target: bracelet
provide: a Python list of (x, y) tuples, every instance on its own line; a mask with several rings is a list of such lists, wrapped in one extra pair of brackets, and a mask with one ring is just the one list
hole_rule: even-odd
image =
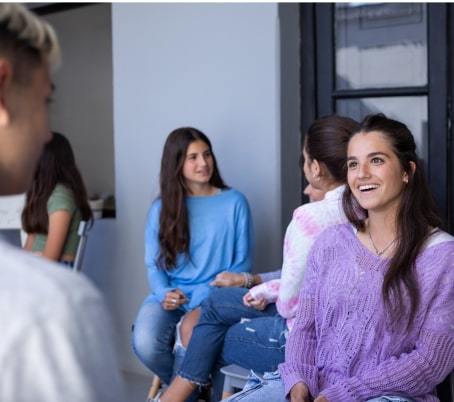
[(253, 285), (253, 277), (250, 273), (244, 272), (240, 273), (243, 275), (244, 279), (243, 287), (246, 288), (250, 289)]

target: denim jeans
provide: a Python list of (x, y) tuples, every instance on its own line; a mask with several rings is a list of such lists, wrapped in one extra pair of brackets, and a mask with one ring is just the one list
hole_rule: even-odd
[(244, 320), (232, 326), (226, 333), (222, 354), (222, 361), (228, 364), (236, 364), (247, 369), (262, 373), (275, 371), (280, 363), (284, 362), (285, 356), (285, 346), (287, 334), (286, 320), (277, 314), (273, 316), (255, 318)]
[(174, 370), (174, 356), (173, 352), (175, 340), (175, 330), (177, 324), (185, 312), (181, 309), (169, 311), (163, 309), (158, 301), (146, 299), (140, 309), (134, 324), (132, 339), (132, 346), (135, 353), (144, 365), (154, 373), (159, 376), (164, 383), (169, 384), (171, 380)]
[(261, 402), (265, 401), (270, 402), (289, 402), (285, 397), (285, 391), (283, 382), (282, 382), (278, 371), (269, 373), (265, 373), (262, 378), (252, 372), (243, 390), (233, 395), (225, 401), (232, 402), (236, 402), (240, 401), (249, 402)]
[[(198, 323), (194, 329), (180, 371), (177, 373), (182, 377), (200, 385), (205, 385), (209, 383), (209, 378), (210, 374), (215, 368), (220, 359), (225, 336), (231, 326), (240, 322), (242, 318), (255, 318), (272, 316), (277, 314), (276, 308), (274, 304), (269, 305), (265, 310), (261, 311), (243, 305), (242, 299), (247, 290), (242, 288), (219, 288), (213, 290), (209, 297), (202, 303), (201, 315)], [(244, 345), (237, 346), (242, 349)], [(259, 360), (262, 356), (257, 357)]]
[[(271, 402), (288, 402), (284, 394), (285, 393), (284, 386), (278, 371), (270, 373), (264, 373), (263, 379), (252, 372), (243, 390), (227, 399), (226, 402), (260, 402), (264, 401)], [(366, 402), (412, 402), (410, 399), (399, 396), (383, 396), (367, 400)]]

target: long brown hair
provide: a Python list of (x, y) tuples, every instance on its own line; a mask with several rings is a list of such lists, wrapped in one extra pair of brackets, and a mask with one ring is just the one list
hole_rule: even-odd
[(215, 156), (213, 152), (211, 143), (207, 136), (199, 130), (192, 127), (183, 127), (173, 130), (168, 136), (164, 146), (161, 162), (160, 183), (161, 209), (159, 223), (159, 233), (158, 237), (160, 247), (157, 264), (160, 268), (169, 270), (175, 267), (178, 253), (182, 253), (188, 255), (190, 239), (188, 215), (185, 198), (189, 191), (182, 173), (188, 147), (193, 141), (202, 140), (209, 148), (213, 161), (213, 172), (209, 182), (212, 186), (223, 189), (227, 188), (219, 172)]
[(57, 184), (61, 184), (72, 190), (76, 205), (81, 213), (82, 219), (87, 221), (92, 219), (92, 213), (87, 200), (87, 194), (86, 189), (79, 171), (76, 165), (75, 158), (70, 144), (64, 135), (54, 132), (51, 140), (45, 146), (37, 166), (32, 184), (26, 195), (26, 200), (25, 207), (22, 213), (22, 227), (28, 233), (40, 233), (47, 234), (49, 218), (47, 210), (47, 202)]
[[(408, 176), (408, 182), (404, 187), (396, 219), (397, 235), (396, 248), (384, 278), (382, 293), (384, 301), (392, 322), (400, 320), (408, 314), (407, 326), (411, 325), (420, 302), (419, 286), (415, 276), (414, 270), (416, 259), (433, 228), (440, 227), (441, 221), (436, 211), (435, 203), (432, 197), (424, 174), (422, 162), (416, 154), (416, 146), (413, 136), (405, 124), (388, 118), (382, 113), (365, 117), (358, 132), (368, 133), (374, 131), (382, 133), (389, 140), (402, 168)], [(350, 222), (360, 231), (365, 231), (365, 219), (368, 215), (366, 210), (362, 209), (354, 197), (349, 187), (347, 187), (343, 197), (343, 205), (345, 213)], [(408, 294), (410, 301), (409, 309), (405, 306), (404, 294)], [(417, 168), (412, 170), (411, 161)]]

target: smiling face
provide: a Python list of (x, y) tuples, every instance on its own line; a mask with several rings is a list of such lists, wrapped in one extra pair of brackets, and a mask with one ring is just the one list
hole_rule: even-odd
[(193, 192), (197, 188), (203, 187), (208, 185), (213, 173), (213, 159), (211, 151), (208, 145), (203, 140), (198, 140), (191, 142), (187, 149), (185, 159), (182, 170), (182, 174), (188, 187)]
[(408, 175), (403, 169), (398, 158), (395, 153), (391, 144), (387, 137), (381, 133), (376, 131), (370, 132), (361, 132), (353, 136), (349, 142), (347, 156), (347, 167), (348, 171), (347, 178), (349, 186), (354, 196), (362, 207), (370, 212), (388, 211), (392, 210), (396, 211), (400, 203), (402, 192), (408, 179)]

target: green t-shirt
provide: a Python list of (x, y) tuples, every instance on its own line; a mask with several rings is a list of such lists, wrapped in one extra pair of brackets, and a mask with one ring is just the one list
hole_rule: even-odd
[[(60, 184), (58, 184), (53, 191), (47, 202), (47, 209), (48, 215), (56, 211), (63, 210), (68, 211), (71, 215), (71, 219), (69, 228), (62, 255), (68, 255), (75, 256), (79, 240), (78, 229), (81, 219), (81, 214), (79, 209), (77, 208), (72, 190), (65, 186)], [(37, 233), (32, 248), (32, 252), (43, 252), (47, 239), (47, 235)]]

